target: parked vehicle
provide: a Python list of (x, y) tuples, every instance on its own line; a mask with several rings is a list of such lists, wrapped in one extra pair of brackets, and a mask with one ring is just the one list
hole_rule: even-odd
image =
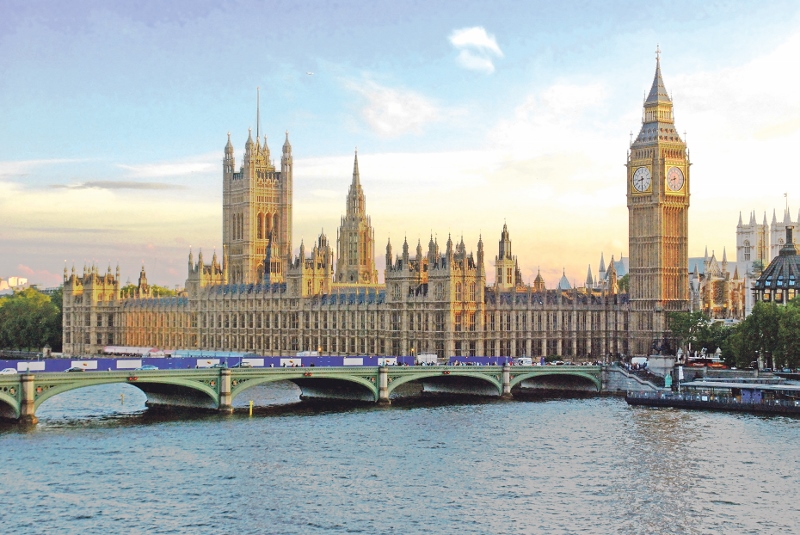
[(18, 373), (16, 369), (14, 368), (5, 368), (1, 370), (0, 371), (0, 375), (13, 375)]
[(139, 370), (147, 371), (148, 370), (156, 370), (160, 369), (156, 366), (152, 365), (144, 365), (137, 368), (136, 367), (137, 372)]
[(86, 371), (85, 368), (77, 366), (74, 366), (67, 369), (66, 372), (84, 372)]

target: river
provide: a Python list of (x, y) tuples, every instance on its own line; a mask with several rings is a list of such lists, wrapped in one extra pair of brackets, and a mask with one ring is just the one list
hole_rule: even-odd
[[(800, 419), (629, 407), (620, 398), (605, 398), (498, 401), (465, 398), (406, 401), (387, 407), (319, 401), (259, 409), (250, 418), (245, 408), (232, 416), (159, 412), (144, 408), (144, 395), (129, 385), (107, 385), (69, 392), (48, 400), (38, 411), (39, 425), (26, 431), (12, 424), (0, 424), (3, 533), (60, 534), (157, 533), (298, 534), (381, 533), (488, 534), (589, 533), (648, 534), (795, 533), (800, 520), (795, 501), (800, 484)], [(254, 397), (257, 405), (296, 400), (294, 385), (276, 384), (237, 401), (240, 408)]]

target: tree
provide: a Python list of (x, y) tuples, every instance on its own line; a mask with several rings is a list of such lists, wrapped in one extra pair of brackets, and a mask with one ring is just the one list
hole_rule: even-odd
[(33, 288), (29, 288), (0, 299), (0, 347), (21, 350), (39, 350), (47, 344), (57, 351), (61, 350), (62, 324), (61, 299), (59, 292), (54, 296), (57, 302), (53, 301), (50, 297)]
[(793, 306), (791, 305), (786, 307), (782, 314), (778, 330), (778, 336), (780, 344), (775, 353), (776, 358), (783, 366), (791, 368), (797, 368), (800, 364), (800, 306)]
[(668, 315), (668, 321), (669, 329), (673, 334), (679, 347), (685, 347), (688, 354), (693, 344), (697, 348), (696, 343), (703, 328), (707, 327), (708, 321), (705, 315), (701, 312), (670, 312)]
[(153, 297), (162, 297), (173, 296), (177, 295), (177, 292), (166, 287), (155, 285), (150, 285), (150, 292)]
[(745, 367), (760, 356), (764, 357), (768, 363), (775, 353), (781, 346), (779, 331), (781, 319), (786, 307), (778, 306), (774, 303), (757, 302), (754, 307), (752, 312), (737, 328), (737, 338), (731, 342), (736, 355), (736, 364)]
[[(151, 285), (149, 288), (150, 292), (150, 296), (155, 297), (162, 297), (173, 296), (177, 295), (176, 290), (172, 290), (166, 287), (155, 285)], [(129, 284), (121, 288), (121, 293), (126, 294), (136, 294), (139, 289), (137, 285)]]
[(618, 288), (620, 292), (629, 293), (629, 278), (630, 280), (629, 274), (627, 274), (620, 278), (619, 278), (617, 282)]

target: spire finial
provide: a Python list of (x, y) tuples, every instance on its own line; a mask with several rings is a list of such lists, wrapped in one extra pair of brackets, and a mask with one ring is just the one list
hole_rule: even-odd
[(658, 43), (657, 45), (656, 52), (656, 56), (657, 62), (660, 62), (660, 47)]

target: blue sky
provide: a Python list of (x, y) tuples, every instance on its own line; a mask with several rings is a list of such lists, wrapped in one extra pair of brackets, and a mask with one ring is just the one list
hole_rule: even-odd
[(653, 79), (655, 44), (660, 44), (665, 85), (674, 95), (677, 128), (686, 132), (693, 162), (690, 255), (734, 247), (738, 212), (782, 210), (786, 191), (796, 219), (800, 198), (790, 160), (800, 141), (800, 104), (794, 95), (800, 76), (793, 71), (800, 53), (800, 5), (794, 2), (280, 2), (0, 2), (0, 244), (0, 278), (18, 274), (45, 285), (57, 284), (64, 264), (120, 264), (124, 278), (134, 279), (143, 261), (152, 283), (183, 284), (188, 246), (206, 251), (221, 247), (221, 156), (229, 130), (240, 162), (248, 127), (255, 127), (255, 87), (261, 86), (261, 128), (276, 156), (288, 130), (295, 158), (294, 247), (314, 241), (322, 228), (332, 237), (344, 208), (355, 146), (381, 261), (387, 237), (397, 247), (407, 235), (412, 247), (434, 233), (443, 244), (450, 232), (473, 249), (481, 233), (492, 258), (505, 220), (526, 279), (540, 269), (551, 287), (565, 269), (569, 279), (582, 283), (589, 263), (596, 272), (599, 255), (628, 254), (624, 166), (630, 131), (639, 131), (642, 95)]

